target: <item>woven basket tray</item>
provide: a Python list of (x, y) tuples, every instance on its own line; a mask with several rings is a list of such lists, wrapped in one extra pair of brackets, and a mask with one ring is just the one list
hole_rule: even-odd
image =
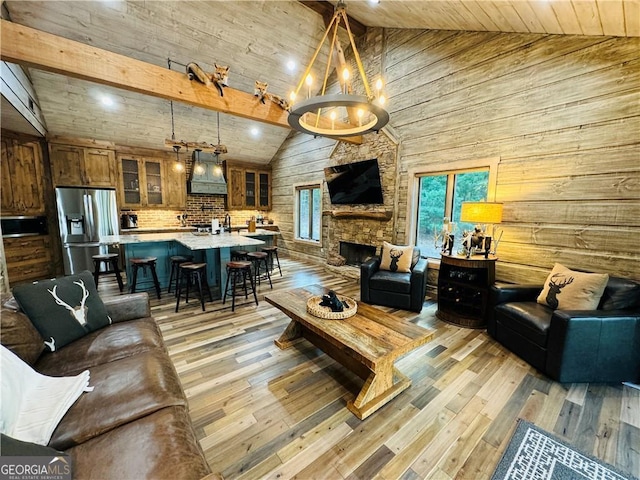
[(349, 297), (338, 295), (338, 297), (342, 302), (346, 302), (349, 306), (349, 308), (345, 308), (342, 312), (333, 312), (329, 306), (321, 306), (319, 302), (323, 301), (321, 296), (314, 296), (309, 299), (307, 303), (307, 312), (317, 317), (324, 319), (345, 319), (357, 314), (357, 304), (355, 300)]

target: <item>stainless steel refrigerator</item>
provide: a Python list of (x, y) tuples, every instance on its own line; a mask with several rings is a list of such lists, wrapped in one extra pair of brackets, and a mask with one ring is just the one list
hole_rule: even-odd
[(106, 235), (115, 235), (119, 233), (119, 220), (115, 189), (101, 189), (65, 187), (56, 189), (56, 200), (63, 253), (64, 268), (66, 276), (86, 270), (94, 271), (92, 255), (117, 252), (117, 247), (98, 244), (100, 238)]

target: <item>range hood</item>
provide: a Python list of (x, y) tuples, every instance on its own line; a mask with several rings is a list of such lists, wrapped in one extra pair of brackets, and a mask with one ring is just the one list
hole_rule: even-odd
[(193, 162), (190, 176), (187, 185), (187, 189), (188, 193), (210, 194), (216, 194), (227, 195), (227, 186), (223, 172), (222, 164), (217, 162), (217, 157), (214, 153), (196, 152), (194, 151), (192, 155)]

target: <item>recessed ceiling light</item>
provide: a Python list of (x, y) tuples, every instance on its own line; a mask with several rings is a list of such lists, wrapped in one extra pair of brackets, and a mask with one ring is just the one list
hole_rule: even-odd
[(296, 62), (293, 60), (289, 60), (286, 65), (287, 68), (289, 72), (295, 72), (296, 68)]
[(103, 106), (108, 107), (113, 107), (115, 103), (112, 97), (111, 97), (107, 95), (103, 95), (100, 97), (100, 101)]
[(380, 0), (369, 0), (369, 3), (373, 5), (376, 5), (380, 3)]
[(260, 131), (259, 128), (255, 127), (252, 127), (250, 130), (251, 135), (254, 137), (258, 137), (260, 135)]

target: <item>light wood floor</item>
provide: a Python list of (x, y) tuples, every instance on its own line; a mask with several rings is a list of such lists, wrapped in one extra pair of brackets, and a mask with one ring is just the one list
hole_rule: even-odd
[[(281, 352), (273, 343), (288, 323), (288, 317), (261, 299), (270, 289), (263, 283), (259, 291), (259, 307), (249, 302), (232, 313), (229, 304), (209, 303), (204, 314), (196, 301), (174, 313), (174, 297), (166, 295), (159, 301), (151, 294), (152, 311), (159, 324), (189, 400), (192, 419), (206, 457), (213, 470), (229, 479), (286, 478), (367, 479), (461, 479), (478, 480), (489, 479), (514, 429), (517, 418), (523, 418), (624, 471), (640, 477), (640, 391), (620, 385), (586, 384), (561, 385), (543, 376), (479, 330), (462, 329), (434, 319), (435, 304), (428, 301), (420, 314), (383, 308), (435, 331), (434, 340), (398, 361), (398, 368), (412, 379), (413, 386), (363, 422), (346, 410), (346, 403), (360, 388), (361, 380), (305, 341)], [(283, 277), (275, 276), (273, 291), (318, 283), (359, 299), (359, 287), (356, 282), (328, 272), (324, 267), (283, 259)], [(100, 294), (114, 294), (114, 284), (101, 280)]]

